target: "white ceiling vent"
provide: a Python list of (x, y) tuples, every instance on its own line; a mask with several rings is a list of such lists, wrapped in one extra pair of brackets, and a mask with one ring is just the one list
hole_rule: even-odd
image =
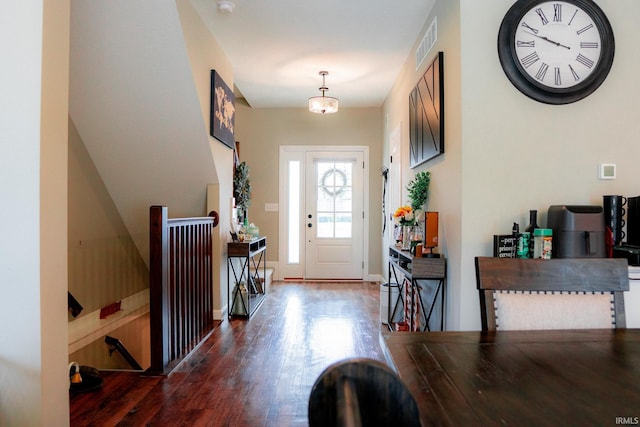
[(435, 44), (437, 40), (437, 17), (434, 18), (423, 38), (416, 51), (416, 70), (418, 70), (423, 61), (429, 52)]

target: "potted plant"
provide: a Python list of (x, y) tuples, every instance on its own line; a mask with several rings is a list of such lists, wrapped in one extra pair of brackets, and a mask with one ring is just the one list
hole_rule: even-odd
[(422, 242), (424, 234), (425, 209), (429, 194), (430, 176), (430, 172), (426, 171), (417, 172), (412, 181), (410, 181), (406, 188), (409, 196), (411, 209), (413, 210), (415, 226), (411, 228), (413, 235), (411, 239), (411, 248), (421, 242)]
[(408, 184), (406, 188), (408, 191), (411, 202), (411, 206), (414, 211), (423, 210), (428, 199), (430, 180), (430, 172), (426, 171), (422, 171), (417, 173), (412, 181)]
[(251, 186), (249, 178), (249, 168), (245, 161), (238, 164), (234, 172), (234, 176), (233, 180), (234, 190), (233, 192), (236, 204), (236, 207), (243, 218), (247, 218), (247, 210), (251, 204)]

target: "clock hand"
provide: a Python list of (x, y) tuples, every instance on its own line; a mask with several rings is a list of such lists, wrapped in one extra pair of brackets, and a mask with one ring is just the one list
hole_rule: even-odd
[(541, 36), (536, 34), (532, 32), (524, 31), (526, 33), (534, 36), (544, 40), (557, 46), (562, 47), (568, 49), (570, 49), (570, 47), (550, 39), (544, 36)]

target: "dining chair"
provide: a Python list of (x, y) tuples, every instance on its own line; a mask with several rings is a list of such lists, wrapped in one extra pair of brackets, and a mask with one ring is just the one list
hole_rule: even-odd
[(477, 287), (479, 291), (482, 327), (483, 331), (505, 330), (588, 329), (615, 328), (626, 328), (623, 291), (629, 291), (628, 264), (625, 259), (607, 258), (538, 259), (502, 258), (494, 257), (475, 257), (475, 264)]
[(412, 395), (394, 371), (382, 362), (365, 358), (350, 358), (331, 364), (321, 373), (312, 388), (309, 399), (309, 427), (347, 427), (370, 426), (411, 427), (420, 425), (417, 405)]

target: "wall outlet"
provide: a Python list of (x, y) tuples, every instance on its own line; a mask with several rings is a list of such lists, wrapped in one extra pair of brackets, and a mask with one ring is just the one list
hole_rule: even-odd
[(265, 205), (264, 210), (267, 212), (278, 212), (279, 210), (279, 204), (277, 203), (265, 203)]

